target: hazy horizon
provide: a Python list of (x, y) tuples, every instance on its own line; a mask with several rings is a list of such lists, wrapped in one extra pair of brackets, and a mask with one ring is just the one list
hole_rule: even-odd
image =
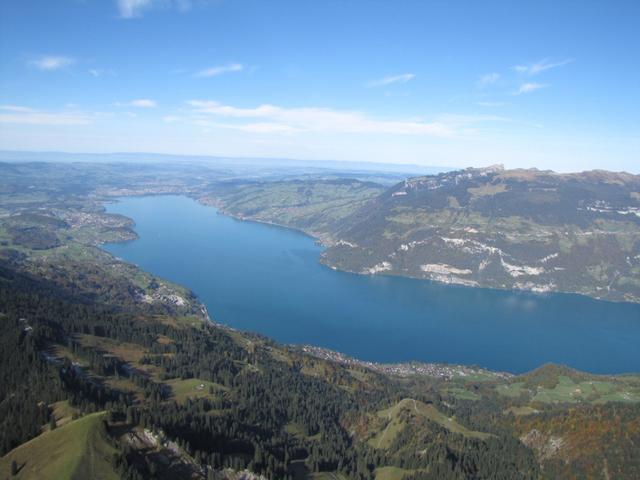
[(97, 153), (126, 152), (233, 157), (288, 158), (319, 161), (358, 161), (458, 168), (503, 164), (507, 167), (550, 169), (563, 172), (596, 169), (638, 172), (640, 145), (640, 97), (637, 86), (640, 40), (635, 21), (640, 15), (640, 4), (633, 2), (583, 2), (577, 5), (546, 1), (528, 5), (509, 2), (402, 2), (280, 2), (180, 0), (119, 0), (95, 2), (4, 1), (0, 10), (0, 149)]
[[(175, 159), (187, 162), (199, 163), (209, 161), (221, 161), (238, 162), (238, 165), (250, 165), (264, 162), (265, 166), (271, 165), (284, 168), (287, 164), (339, 170), (353, 170), (360, 166), (363, 171), (399, 172), (410, 173), (435, 174), (456, 170), (462, 170), (470, 168), (486, 168), (498, 166), (505, 168), (510, 168), (501, 163), (482, 165), (447, 166), (432, 164), (404, 163), (396, 163), (380, 161), (365, 161), (271, 157), (247, 156), (229, 156), (163, 153), (144, 151), (122, 152), (116, 151), (108, 152), (74, 152), (46, 150), (0, 150), (0, 162), (25, 161), (72, 162), (79, 162), (88, 161), (77, 157), (95, 157), (106, 162), (128, 162), (127, 156), (132, 156), (131, 163), (164, 163)], [(640, 176), (640, 164), (637, 169), (617, 170), (601, 168), (570, 170), (562, 170), (551, 168), (539, 168), (535, 166), (512, 167), (514, 169), (549, 171), (560, 174), (567, 174), (601, 170), (617, 173), (627, 173)], [(50, 156), (46, 158), (30, 158), (28, 157)]]

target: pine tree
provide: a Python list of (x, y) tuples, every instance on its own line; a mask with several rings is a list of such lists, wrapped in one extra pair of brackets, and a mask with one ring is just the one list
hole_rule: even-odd
[(134, 423), (134, 407), (129, 406), (127, 409), (126, 414), (126, 423), (130, 425)]

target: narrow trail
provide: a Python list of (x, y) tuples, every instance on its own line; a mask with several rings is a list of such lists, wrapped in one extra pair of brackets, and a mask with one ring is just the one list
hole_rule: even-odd
[(393, 411), (394, 408), (397, 408), (397, 405), (391, 409), (390, 410), (388, 414), (388, 419), (389, 421), (384, 431), (377, 444), (377, 448), (380, 448), (380, 445), (382, 441), (386, 435), (388, 430), (391, 425), (391, 415)]

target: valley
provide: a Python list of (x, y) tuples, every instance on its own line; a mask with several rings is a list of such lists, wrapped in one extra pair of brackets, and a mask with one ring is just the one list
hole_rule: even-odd
[[(36, 185), (29, 177), (29, 165), (3, 165), (0, 265), (0, 310), (2, 333), (1, 447), (0, 474), (4, 479), (15, 469), (17, 478), (75, 477), (116, 478), (190, 478), (238, 480), (242, 478), (344, 478), (377, 479), (598, 477), (635, 478), (639, 473), (635, 459), (639, 433), (640, 381), (637, 375), (598, 375), (556, 365), (543, 365), (527, 373), (506, 373), (458, 362), (364, 361), (348, 354), (355, 337), (344, 336), (347, 325), (339, 319), (327, 335), (343, 339), (347, 348), (330, 349), (275, 341), (263, 335), (217, 323), (220, 317), (226, 318), (224, 304), (209, 310), (182, 280), (112, 256), (102, 249), (105, 242), (118, 242), (106, 248), (135, 248), (150, 239), (144, 219), (113, 213), (123, 203), (110, 203), (121, 193), (154, 195), (133, 199), (148, 219), (184, 218), (159, 236), (186, 235), (212, 245), (202, 229), (188, 230), (190, 219), (171, 198), (155, 194), (178, 193), (212, 203), (189, 181), (178, 187), (171, 171), (148, 178), (147, 170), (128, 166), (126, 175), (117, 173), (122, 167), (102, 168), (92, 181), (73, 182), (95, 166), (56, 166), (45, 184), (16, 190), (12, 182)], [(316, 239), (354, 215), (346, 205), (365, 207), (382, 196), (385, 189), (364, 180), (291, 179), (281, 188), (292, 189), (279, 208), (289, 226), (308, 232), (317, 224)], [(281, 246), (276, 258), (300, 266), (387, 288), (388, 279), (422, 286), (417, 280), (356, 275), (327, 269), (317, 262), (322, 248), (296, 232), (255, 224), (266, 236), (229, 237), (218, 221), (244, 229), (253, 223), (236, 221), (185, 198), (222, 237), (228, 262), (235, 247), (254, 265), (249, 239)], [(289, 181), (319, 184), (314, 219), (304, 226), (306, 206), (290, 207), (300, 193)], [(451, 298), (480, 293), (483, 289), (423, 283), (436, 290), (428, 300), (433, 310), (437, 299), (449, 305)], [(633, 303), (608, 303), (577, 296), (610, 331), (614, 324), (597, 310), (636, 308)], [(233, 285), (233, 270), (223, 270), (223, 255), (207, 271), (223, 274), (214, 294), (229, 299), (223, 288)], [(209, 188), (225, 211), (237, 216), (213, 172)], [(265, 319), (248, 330), (263, 332), (283, 319), (267, 310)], [(442, 352), (479, 351), (453, 342), (442, 346)], [(359, 244), (345, 235), (338, 240), (324, 239), (350, 249)], [(186, 265), (183, 249), (173, 250), (177, 265)], [(524, 309), (536, 295), (518, 293)], [(398, 348), (406, 350), (406, 330), (400, 330)], [(247, 218), (268, 221), (273, 212), (260, 219), (258, 206)], [(55, 450), (57, 461), (49, 461), (39, 452)], [(380, 328), (370, 315), (367, 330)], [(380, 340), (370, 343), (371, 352), (380, 350)], [(282, 249), (285, 236), (294, 248)], [(438, 357), (436, 342), (427, 350)], [(512, 293), (495, 290), (496, 299)], [(427, 273), (445, 272), (433, 266)], [(386, 347), (395, 340), (386, 334)], [(472, 328), (463, 322), (460, 332)], [(549, 298), (542, 296), (538, 308)]]
[[(109, 212), (135, 219), (136, 241), (104, 245), (109, 252), (157, 276), (187, 287), (206, 305), (214, 320), (240, 330), (260, 332), (286, 344), (310, 344), (336, 351), (362, 360), (383, 363), (425, 362), (474, 365), (496, 371), (522, 373), (548, 362), (560, 363), (595, 373), (624, 373), (640, 369), (636, 346), (640, 339), (640, 305), (632, 303), (596, 301), (585, 296), (562, 294), (544, 294), (460, 286), (392, 276), (354, 274), (328, 268), (319, 262), (323, 249), (306, 235), (258, 222), (239, 221), (184, 197), (156, 196), (121, 199), (107, 207)], [(599, 355), (584, 355), (585, 350)]]
[(123, 0), (0, 0), (0, 480), (640, 480), (640, 71), (640, 2), (475, 1)]

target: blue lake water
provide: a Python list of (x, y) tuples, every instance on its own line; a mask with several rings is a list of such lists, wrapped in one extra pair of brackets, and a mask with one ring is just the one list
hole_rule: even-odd
[(125, 198), (107, 208), (109, 212), (122, 214), (135, 220), (139, 239), (131, 242), (105, 245), (106, 250), (157, 275), (191, 288), (206, 305), (213, 320), (239, 329), (259, 332), (284, 343), (305, 343), (326, 347), (366, 360), (382, 362), (419, 361), (470, 364), (517, 373), (533, 369), (547, 362), (554, 362), (597, 373), (640, 372), (640, 305), (599, 301), (578, 295), (562, 294), (545, 295), (452, 286), (396, 277), (364, 276), (331, 270), (317, 263), (321, 249), (310, 237), (287, 229), (231, 219), (184, 196)]

